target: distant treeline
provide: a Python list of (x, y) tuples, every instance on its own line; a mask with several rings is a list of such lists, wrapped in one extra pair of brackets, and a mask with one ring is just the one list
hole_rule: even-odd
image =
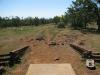
[(4, 28), (7, 27), (13, 27), (26, 26), (33, 26), (31, 25), (36, 26), (37, 26), (41, 24), (45, 24), (52, 23), (53, 19), (52, 21), (52, 18), (48, 19), (35, 17), (36, 18), (29, 17), (25, 18), (21, 18), (17, 16), (15, 17), (10, 18), (8, 17), (2, 17), (4, 18), (0, 17), (0, 27)]
[(9, 27), (13, 27), (26, 26), (36, 26), (46, 24), (53, 23), (57, 24), (57, 23), (62, 21), (65, 22), (67, 21), (64, 21), (64, 18), (57, 16), (56, 16), (53, 18), (48, 18), (50, 19), (45, 18), (41, 18), (35, 17), (36, 18), (29, 17), (25, 18), (21, 18), (17, 16), (15, 17), (10, 18), (8, 17), (0, 17), (0, 27), (2, 28)]
[(53, 18), (48, 18), (50, 19), (45, 18), (41, 18), (35, 17), (36, 18), (29, 17), (25, 18), (21, 18), (17, 16), (15, 17), (10, 18), (8, 17), (0, 17), (0, 27), (2, 28), (9, 27), (13, 27), (26, 26), (37, 26), (45, 24), (53, 23), (57, 24), (58, 22), (62, 22), (62, 21), (66, 23), (65, 19), (62, 17), (56, 16)]
[(64, 15), (60, 16), (56, 16), (53, 18), (45, 19), (47, 18), (40, 18), (36, 17), (34, 18), (30, 17), (24, 18), (20, 18), (17, 16), (12, 18), (6, 17), (2, 18), (1, 16), (0, 19), (0, 27), (11, 27), (26, 26), (31, 26), (29, 25), (37, 26), (43, 24), (53, 23), (58, 24), (58, 22), (62, 22), (66, 24), (66, 25), (68, 24), (72, 25), (70, 26), (76, 29), (86, 29), (89, 23), (94, 22), (96, 23), (98, 27), (97, 31), (100, 32), (100, 0), (75, 0), (77, 1), (72, 1), (72, 4), (65, 13)]

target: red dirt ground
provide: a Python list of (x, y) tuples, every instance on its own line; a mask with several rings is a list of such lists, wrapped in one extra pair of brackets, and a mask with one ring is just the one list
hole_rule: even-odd
[[(80, 36), (78, 35), (73, 35), (75, 36), (71, 35), (70, 36), (66, 35), (62, 36), (63, 35), (57, 35), (57, 37), (55, 39), (56, 42), (60, 44), (59, 45), (51, 46), (48, 45), (49, 42), (50, 44), (50, 38), (49, 40), (37, 41), (31, 38), (28, 38), (24, 40), (20, 40), (25, 43), (26, 41), (26, 44), (30, 45), (30, 47), (31, 51), (27, 52), (27, 54), (26, 54), (22, 63), (17, 65), (17, 67), (11, 71), (9, 71), (8, 75), (25, 75), (29, 66), (29, 64), (47, 64), (50, 63), (48, 64), (52, 63), (50, 64), (62, 63), (60, 64), (65, 63), (70, 63), (75, 71), (76, 73), (76, 75), (100, 75), (100, 69), (98, 68), (95, 70), (90, 70), (86, 68), (84, 60), (83, 62), (79, 54), (72, 49), (69, 45), (69, 43), (74, 42), (74, 39), (76, 42), (77, 38), (78, 40)], [(64, 44), (64, 45), (62, 44), (63, 42)], [(83, 37), (82, 35), (81, 37)]]

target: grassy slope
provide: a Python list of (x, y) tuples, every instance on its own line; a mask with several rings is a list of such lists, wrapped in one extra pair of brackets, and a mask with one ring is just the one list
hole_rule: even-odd
[(34, 36), (36, 33), (41, 32), (42, 28), (45, 28), (40, 26), (38, 27), (26, 27), (16, 28), (12, 28), (0, 29), (0, 54), (4, 54), (7, 53), (12, 50), (18, 48), (16, 47), (20, 47), (22, 45), (20, 41), (18, 41), (18, 39), (28, 36)]
[[(3, 54), (8, 52), (14, 49), (15, 49), (21, 45), (22, 44), (18, 41), (17, 40), (24, 37), (29, 36), (33, 37), (37, 35), (37, 34), (41, 34), (41, 33), (46, 35), (46, 37), (49, 33), (52, 39), (53, 40), (58, 33), (62, 33), (60, 34), (66, 33), (71, 34), (76, 32), (76, 33), (80, 31), (70, 30), (69, 28), (63, 29), (58, 29), (53, 25), (43, 25), (45, 26), (31, 27), (33, 26), (28, 27), (14, 28), (12, 28), (0, 29), (0, 54)], [(100, 45), (99, 47), (100, 43), (100, 35), (96, 34), (86, 34), (86, 35), (89, 39), (87, 42), (88, 45), (90, 46), (94, 49), (98, 51), (100, 51)]]

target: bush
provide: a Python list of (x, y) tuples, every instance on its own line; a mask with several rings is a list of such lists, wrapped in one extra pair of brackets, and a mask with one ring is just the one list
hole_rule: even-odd
[(41, 32), (42, 33), (38, 33), (36, 36), (36, 40), (43, 41), (41, 40), (45, 40), (45, 35)]
[(64, 22), (60, 22), (57, 24), (57, 28), (65, 28), (65, 23)]

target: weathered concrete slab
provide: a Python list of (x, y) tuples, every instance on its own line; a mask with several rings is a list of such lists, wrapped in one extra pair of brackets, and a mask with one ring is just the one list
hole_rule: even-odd
[(69, 64), (31, 64), (29, 67), (28, 71), (27, 71), (26, 75), (76, 75), (71, 65)]

